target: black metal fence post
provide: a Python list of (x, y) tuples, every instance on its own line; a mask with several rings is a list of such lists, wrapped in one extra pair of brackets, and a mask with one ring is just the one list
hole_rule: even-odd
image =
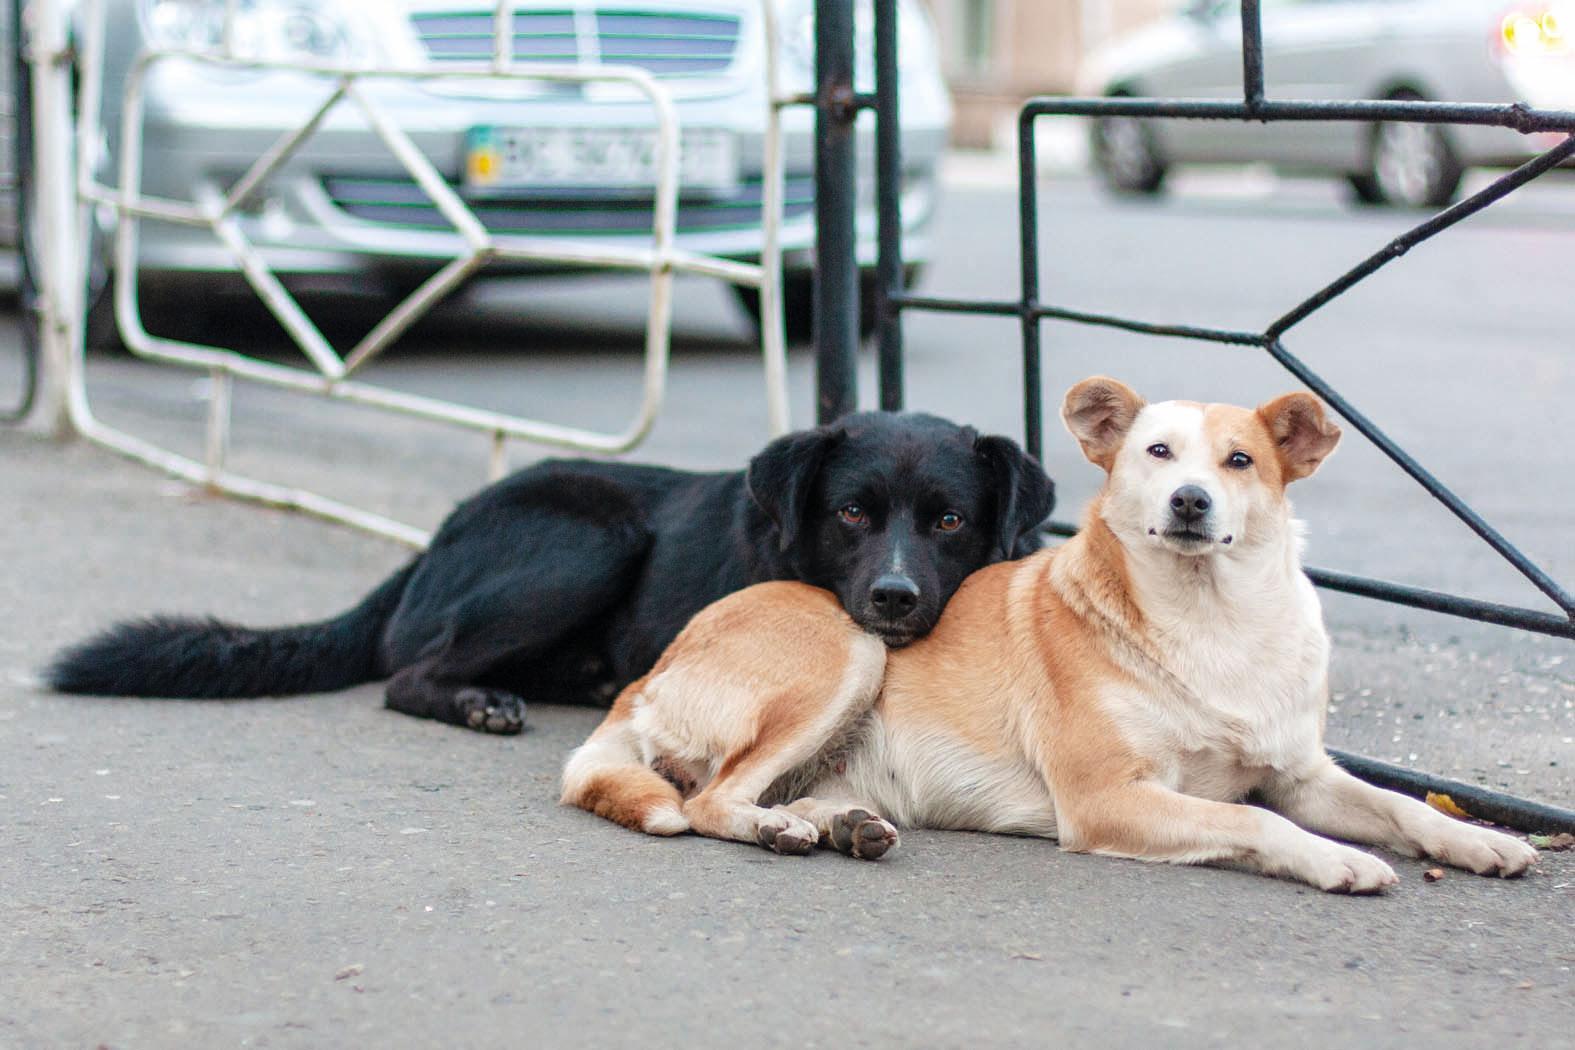
[(895, 188), (895, 192), (877, 192), (878, 241), (876, 311), (879, 354), (879, 393), (881, 410), (900, 411), (904, 406), (903, 346), (900, 311), (894, 306), (893, 297), (905, 290), (901, 238), (901, 166), (899, 101), (897, 0), (875, 0), (875, 58), (876, 166), (878, 187)]
[(38, 384), (39, 326), (37, 281), (31, 265), (33, 254), (29, 249), (33, 176), (31, 67), (26, 58), (25, 39), (24, 0), (14, 0), (10, 14), (10, 50), (2, 59), (10, 65), (12, 79), (12, 103), (14, 115), (12, 156), (16, 202), (18, 312), (20, 329), (21, 389), (15, 403), (0, 409), (0, 423), (22, 422), (32, 410)]
[(854, 5), (846, 0), (816, 0), (815, 189), (816, 243), (813, 288), (814, 321), (813, 328), (817, 357), (817, 420), (823, 424), (857, 409), (858, 284), (855, 219), (857, 185), (855, 124), (859, 107), (854, 84)]
[(1042, 381), (1041, 376), (1041, 316), (1038, 312), (1039, 301), (1037, 167), (1033, 118), (1025, 114), (1019, 122), (1019, 200), (1020, 300), (1016, 308), (1020, 318), (1023, 368), (1024, 440), (1028, 452), (1043, 463)]

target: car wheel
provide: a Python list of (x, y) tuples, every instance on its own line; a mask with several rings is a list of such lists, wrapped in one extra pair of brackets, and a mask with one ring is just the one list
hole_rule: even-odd
[(1384, 197), (1376, 181), (1371, 175), (1354, 173), (1346, 176), (1350, 198), (1356, 203), (1369, 206), (1381, 205), (1385, 203)]
[[(1453, 201), (1463, 176), (1464, 170), (1443, 127), (1431, 124), (1383, 122), (1374, 125), (1370, 133), (1368, 178), (1383, 201), (1396, 206), (1411, 208), (1440, 207)], [(1423, 97), (1413, 92), (1400, 92), (1389, 97), (1398, 100), (1419, 100)]]
[(1091, 148), (1096, 168), (1104, 184), (1112, 191), (1124, 194), (1155, 194), (1162, 188), (1167, 167), (1159, 152), (1152, 129), (1145, 121), (1130, 117), (1097, 118), (1091, 128)]
[[(783, 274), (783, 307), (785, 336), (788, 345), (805, 345), (812, 342), (814, 333), (813, 274), (808, 271), (794, 271)], [(875, 303), (878, 277), (873, 269), (860, 270), (859, 294), (860, 298), (859, 337), (862, 342), (874, 336), (877, 325)], [(758, 289), (734, 285), (734, 292), (758, 332), (760, 325), (760, 302)], [(916, 281), (921, 268), (915, 264), (904, 268), (904, 288), (911, 287)]]

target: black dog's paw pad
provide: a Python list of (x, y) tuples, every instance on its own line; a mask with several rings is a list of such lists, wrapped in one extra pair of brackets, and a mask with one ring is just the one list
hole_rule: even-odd
[(862, 809), (851, 809), (835, 817), (831, 823), (830, 842), (840, 853), (860, 859), (878, 860), (898, 844), (899, 838), (896, 828), (883, 819)]
[(522, 732), (525, 722), (526, 702), (517, 695), (500, 690), (469, 687), (456, 694), (454, 702), (465, 726), (475, 731), (503, 735), (513, 735)]

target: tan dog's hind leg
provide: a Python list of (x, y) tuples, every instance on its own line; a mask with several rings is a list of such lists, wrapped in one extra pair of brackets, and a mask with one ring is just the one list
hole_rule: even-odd
[(1061, 845), (1068, 850), (1176, 863), (1236, 865), (1271, 875), (1291, 877), (1331, 892), (1371, 893), (1380, 891), (1398, 881), (1391, 868), (1376, 857), (1306, 832), (1287, 819), (1257, 807), (1206, 800), (1175, 792), (1153, 781), (1136, 781), (1083, 793), (1057, 794), (1056, 802)]
[[(707, 836), (756, 843), (782, 854), (803, 854), (814, 848), (821, 836), (821, 827), (785, 807), (766, 809), (756, 803), (775, 781), (814, 759), (833, 739), (874, 704), (884, 671), (885, 647), (877, 639), (851, 630), (840, 650), (825, 653), (831, 665), (817, 669), (771, 667), (787, 680), (797, 677), (802, 683), (759, 699), (754, 710), (731, 710), (727, 715), (755, 725), (753, 735), (724, 757), (716, 777), (684, 805), (684, 814), (695, 832)], [(761, 662), (783, 659), (764, 649)], [(707, 673), (714, 677), (719, 669), (708, 666)], [(751, 669), (759, 676), (761, 666)]]
[(898, 844), (899, 836), (895, 827), (859, 803), (846, 801), (832, 801), (806, 797), (779, 808), (806, 820), (816, 827), (821, 845), (836, 849), (843, 854), (860, 859), (878, 860)]
[(587, 741), (572, 753), (565, 766), (561, 802), (579, 807), (634, 830), (656, 835), (676, 835), (690, 827), (682, 812), (683, 797), (673, 784), (644, 764), (637, 737), (630, 723), (630, 697), (638, 694), (638, 683), (630, 687)]
[(1408, 856), (1425, 856), (1484, 875), (1515, 877), (1524, 873), (1537, 857), (1534, 848), (1499, 832), (1455, 820), (1414, 799), (1366, 784), (1322, 756), (1311, 772), (1297, 777), (1281, 776), (1265, 788), (1267, 803), (1297, 824), (1323, 834), (1386, 847)]
[(756, 735), (746, 747), (726, 757), (716, 777), (684, 806), (684, 814), (695, 832), (707, 836), (755, 843), (783, 854), (807, 854), (821, 839), (822, 827), (787, 807), (763, 808), (756, 802), (780, 778), (815, 758), (849, 723), (869, 708), (878, 691), (884, 666), (884, 646), (872, 637), (860, 635), (850, 648), (841, 679), (834, 688), (824, 691), (788, 692), (762, 704), (755, 714), (758, 719)]

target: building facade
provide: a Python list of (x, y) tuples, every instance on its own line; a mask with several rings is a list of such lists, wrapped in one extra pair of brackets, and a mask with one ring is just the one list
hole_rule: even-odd
[(953, 92), (956, 110), (952, 139), (958, 146), (982, 148), (1004, 145), (1023, 99), (1036, 95), (1074, 92), (1082, 57), (1110, 39), (1131, 30), (1174, 7), (1175, 0), (927, 0), (937, 27), (946, 76)]

